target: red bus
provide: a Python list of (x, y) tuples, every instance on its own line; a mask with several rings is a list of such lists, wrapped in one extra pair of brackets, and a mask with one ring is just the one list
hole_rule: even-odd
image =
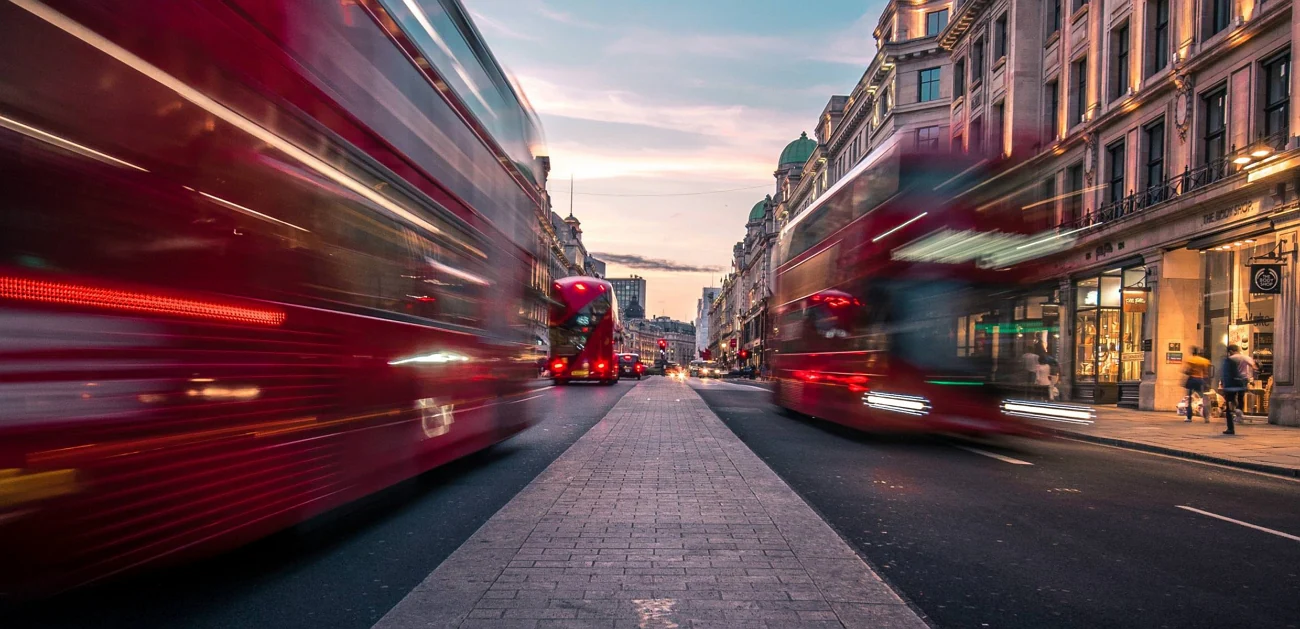
[(519, 314), (544, 302), (527, 291), (535, 261), (533, 228), (541, 211), (535, 118), (499, 67), (457, 1), (180, 0), (143, 3), (20, 0), (0, 6), (0, 309), (0, 596), (40, 595), (155, 564), (237, 546), (506, 438), (530, 425), (530, 417), (513, 404), (536, 377), (534, 351)]
[[(1011, 211), (972, 207), (953, 198), (950, 189), (961, 189), (989, 170), (963, 156), (915, 152), (899, 147), (900, 133), (875, 151), (784, 228), (780, 235), (774, 305), (770, 316), (778, 332), (771, 355), (777, 404), (789, 410), (868, 430), (988, 434), (1032, 432), (1019, 413), (1005, 412), (1004, 400), (1029, 397), (1021, 359), (1033, 339), (994, 330), (995, 340), (971, 322), (992, 326), (985, 317), (1006, 312), (1006, 305), (1023, 287), (1026, 261), (1055, 249), (1068, 235), (1053, 234), (1018, 206)], [(1040, 329), (1044, 342), (1055, 328)]]
[(550, 335), (550, 353), (548, 365), (555, 384), (562, 385), (572, 381), (593, 381), (609, 385), (619, 381), (620, 371), (616, 350), (621, 332), (617, 300), (611, 284), (601, 279), (580, 276), (559, 279), (553, 284)]

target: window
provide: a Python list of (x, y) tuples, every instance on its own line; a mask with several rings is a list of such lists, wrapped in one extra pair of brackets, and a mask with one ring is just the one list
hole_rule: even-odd
[(1146, 74), (1149, 76), (1163, 69), (1168, 65), (1169, 39), (1169, 0), (1149, 0), (1147, 7), (1147, 22), (1149, 26), (1149, 48), (1147, 54), (1148, 61)]
[(1072, 11), (1077, 11), (1079, 10), (1088, 4), (1088, 0), (1072, 0)]
[(1112, 31), (1111, 44), (1112, 55), (1111, 60), (1112, 66), (1111, 71), (1110, 100), (1114, 101), (1124, 95), (1129, 88), (1130, 41), (1129, 34), (1129, 28), (1127, 23)]
[(1204, 39), (1207, 39), (1226, 29), (1229, 25), (1229, 16), (1232, 0), (1205, 0), (1204, 23)]
[(1084, 203), (1083, 194), (1084, 182), (1083, 165), (1079, 163), (1066, 168), (1065, 184), (1068, 195), (1066, 206), (1068, 221), (1073, 222), (1082, 219)]
[(965, 57), (957, 60), (954, 66), (953, 83), (953, 98), (956, 99), (965, 95), (966, 67), (966, 62)]
[[(1146, 157), (1144, 171), (1144, 182), (1149, 191), (1161, 185), (1165, 177), (1165, 126), (1163, 120), (1147, 125), (1143, 130), (1144, 146)], [(1155, 203), (1164, 200), (1162, 196), (1151, 198), (1150, 202)]]
[(1003, 59), (1007, 54), (1007, 15), (1004, 13), (995, 20), (994, 31), (994, 60)]
[(970, 143), (969, 148), (969, 152), (978, 155), (983, 153), (983, 118), (971, 120), (969, 132)]
[(925, 102), (936, 100), (940, 98), (940, 68), (936, 68), (923, 69), (919, 73), (919, 87), (918, 101)]
[(1203, 96), (1202, 101), (1203, 120), (1202, 147), (1202, 164), (1211, 164), (1223, 159), (1226, 154), (1226, 88), (1220, 88)]
[(939, 147), (939, 140), (940, 126), (928, 126), (917, 129), (917, 148), (925, 150), (937, 150)]
[(1109, 174), (1108, 183), (1109, 187), (1108, 196), (1108, 201), (1112, 203), (1119, 203), (1125, 197), (1125, 147), (1124, 142), (1121, 141), (1106, 147)]
[(892, 107), (891, 95), (888, 87), (885, 87), (881, 93), (881, 96), (879, 100), (879, 118), (883, 120), (883, 119)]
[(936, 36), (944, 29), (948, 22), (948, 9), (944, 9), (937, 11), (926, 13), (926, 36)]
[(1070, 99), (1069, 126), (1081, 123), (1087, 111), (1087, 61), (1086, 57), (1071, 63), (1071, 77), (1073, 88)]
[(1041, 224), (1047, 226), (1055, 219), (1056, 193), (1056, 173), (1052, 172), (1043, 182), (1040, 202), (1031, 208), (1031, 216), (1026, 217), (1028, 224), (1037, 225)]
[(1061, 22), (1062, 0), (1050, 0), (1047, 19), (1048, 27), (1048, 34), (1057, 33), (1061, 28)]
[(952, 150), (956, 151), (964, 149), (964, 140), (962, 134), (957, 134), (953, 136), (952, 143)]
[(971, 57), (971, 82), (976, 83), (982, 80), (985, 62), (984, 57), (984, 41), (982, 38), (976, 40), (973, 46)]
[(1286, 133), (1288, 129), (1289, 103), (1289, 52), (1284, 52), (1263, 63), (1264, 101), (1263, 134), (1267, 136)]
[(1059, 116), (1060, 100), (1059, 102), (1060, 88), (1059, 83), (1056, 79), (1047, 84), (1046, 88), (1045, 101), (1047, 109), (1045, 117), (1047, 121), (1047, 129), (1046, 134), (1048, 141), (1054, 140), (1060, 132)]

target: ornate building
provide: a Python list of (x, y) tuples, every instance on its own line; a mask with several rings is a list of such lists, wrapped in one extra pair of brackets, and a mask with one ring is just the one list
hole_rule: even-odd
[[(966, 193), (962, 202), (985, 203), (1009, 198), (1041, 225), (1070, 240), (1058, 263), (1039, 267), (1039, 280), (1011, 311), (1030, 325), (1038, 321), (1041, 337), (1061, 360), (1063, 393), (1078, 400), (1168, 411), (1183, 397), (1181, 360), (1193, 346), (1205, 347), (1216, 364), (1228, 344), (1239, 345), (1260, 364), (1260, 374), (1247, 396), (1247, 411), (1268, 415), (1271, 422), (1300, 426), (1300, 389), (1296, 380), (1295, 332), (1298, 328), (1296, 246), (1300, 217), (1295, 166), (1300, 165), (1299, 114), (1288, 102), (1296, 88), (1293, 3), (1216, 0), (1132, 0), (1128, 2), (969, 0), (958, 5), (938, 41), (953, 58), (951, 136), (954, 147), (1006, 162), (1001, 175)], [(1278, 280), (1267, 288), (1252, 283), (1259, 272)]]

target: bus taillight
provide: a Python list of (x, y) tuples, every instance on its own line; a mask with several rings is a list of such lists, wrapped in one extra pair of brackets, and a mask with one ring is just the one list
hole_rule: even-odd
[(561, 360), (557, 360), (552, 363), (551, 367), (553, 372), (561, 372), (565, 369), (566, 365), (565, 361)]
[(596, 370), (599, 371), (605, 371), (607, 367), (607, 364), (603, 361), (601, 361), (596, 364)]

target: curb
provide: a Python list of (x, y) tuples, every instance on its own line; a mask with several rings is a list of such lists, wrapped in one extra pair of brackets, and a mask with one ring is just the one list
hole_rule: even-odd
[(1225, 466), (1243, 469), (1286, 477), (1300, 478), (1300, 469), (1224, 458), (1135, 441), (1076, 432), (1052, 427), (1043, 427), (1047, 432), (1077, 440), (1166, 455), (1173, 457), (1207, 462)]

